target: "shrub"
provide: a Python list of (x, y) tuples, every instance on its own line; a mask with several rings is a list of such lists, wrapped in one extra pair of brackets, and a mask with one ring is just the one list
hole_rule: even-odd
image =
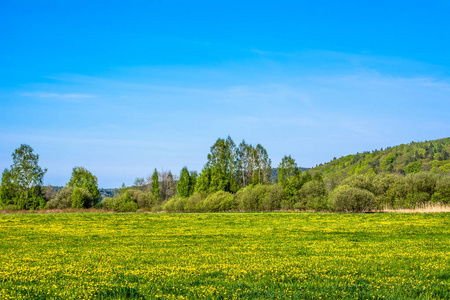
[(433, 194), (434, 194), (436, 185), (440, 175), (428, 172), (418, 172), (420, 173), (410, 174), (406, 176), (406, 182), (408, 191), (407, 198), (407, 204), (413, 207), (417, 204), (422, 204), (430, 201)]
[(100, 204), (102, 208), (110, 209), (114, 209), (113, 205), (114, 199), (110, 197), (106, 197), (102, 199)]
[(205, 211), (217, 212), (222, 211), (227, 211), (236, 209), (238, 206), (232, 194), (227, 192), (222, 191), (218, 191), (214, 193), (207, 196), (202, 202), (202, 210)]
[(346, 185), (341, 185), (332, 192), (331, 197), (331, 203), (334, 210), (340, 212), (359, 212), (370, 211), (374, 209), (376, 204), (375, 201), (375, 197), (373, 193), (367, 190), (359, 188)]
[(394, 174), (384, 173), (380, 173), (373, 177), (372, 181), (373, 189), (374, 194), (376, 198), (377, 207), (380, 208), (386, 207), (395, 208), (400, 207), (405, 205), (407, 192), (405, 181), (403, 176)]
[(298, 191), (296, 199), (296, 203), (294, 204), (294, 208), (299, 209), (303, 209), (322, 210), (327, 208), (326, 192), (325, 188), (325, 184), (320, 180), (313, 180), (305, 183), (299, 191)]
[(205, 198), (205, 196), (199, 193), (194, 193), (193, 195), (188, 198), (185, 204), (185, 208), (184, 206), (185, 211), (194, 212), (201, 211), (202, 207), (202, 203)]
[(81, 188), (75, 187), (71, 196), (71, 207), (74, 208), (81, 208), (85, 207), (86, 208), (91, 207), (92, 202), (94, 201), (93, 198), (92, 194), (87, 190), (83, 188)]
[(372, 192), (374, 192), (374, 188), (370, 177), (365, 175), (358, 174), (350, 176), (342, 181), (341, 185), (347, 185), (351, 187), (354, 187)]
[(262, 209), (262, 201), (266, 196), (269, 190), (269, 186), (260, 184), (256, 185), (252, 185), (248, 186), (243, 189), (239, 190), (236, 196), (236, 201), (240, 209), (245, 210), (254, 211)]
[(435, 188), (435, 191), (432, 197), (431, 201), (434, 202), (440, 202), (446, 204), (450, 203), (450, 176), (446, 176), (441, 178), (437, 181)]
[(128, 190), (126, 192), (113, 198), (111, 198), (107, 197), (103, 199), (101, 203), (102, 207), (104, 207), (108, 209), (111, 209), (117, 212), (132, 212), (136, 211), (139, 207), (137, 203), (133, 201), (133, 200)]
[(128, 192), (131, 198), (134, 202), (138, 204), (139, 208), (145, 209), (149, 209), (154, 205), (156, 205), (156, 200), (153, 194), (144, 192), (140, 190), (134, 189), (129, 189)]
[(273, 184), (275, 185), (266, 186), (268, 187), (267, 192), (264, 198), (262, 199), (261, 204), (261, 208), (265, 210), (277, 210), (281, 208), (281, 202), (285, 199), (285, 195), (283, 190), (281, 186), (278, 184)]
[(186, 204), (187, 200), (188, 199), (180, 197), (177, 195), (171, 198), (162, 205), (162, 209), (169, 212), (183, 212)]
[(388, 206), (393, 208), (397, 208), (406, 207), (407, 187), (406, 182), (404, 177), (400, 175), (395, 175), (392, 182), (389, 185), (389, 186), (385, 192), (383, 198), (380, 198), (380, 205), (386, 204)]
[(47, 204), (48, 209), (61, 209), (70, 208), (72, 205), (72, 196), (74, 189), (73, 187), (64, 187), (56, 194), (55, 198), (51, 199)]

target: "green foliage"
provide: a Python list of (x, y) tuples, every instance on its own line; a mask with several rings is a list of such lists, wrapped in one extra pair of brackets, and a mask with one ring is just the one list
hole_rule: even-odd
[(28, 145), (23, 144), (12, 153), (13, 161), (10, 170), (5, 169), (2, 175), (2, 180), (0, 188), (0, 206), (18, 209), (28, 209), (45, 208), (45, 201), (42, 192), (43, 177), (47, 170), (42, 168), (38, 165), (39, 155), (33, 153), (33, 149)]
[(47, 207), (50, 209), (61, 209), (70, 208), (72, 205), (72, 196), (74, 189), (73, 187), (63, 187), (56, 195), (56, 196), (47, 203)]
[(145, 192), (141, 190), (137, 189), (128, 189), (127, 191), (132, 200), (132, 201), (136, 203), (140, 209), (146, 210), (150, 210), (153, 206), (157, 204), (157, 202), (153, 194)]
[(420, 161), (415, 161), (410, 163), (404, 167), (404, 170), (405, 174), (416, 173), (420, 172), (422, 168), (422, 161), (418, 160)]
[(188, 200), (186, 197), (181, 197), (177, 195), (171, 198), (166, 202), (163, 204), (162, 208), (164, 211), (171, 212), (183, 212), (188, 209), (186, 209), (186, 204)]
[(189, 195), (193, 195), (194, 194), (197, 182), (198, 174), (196, 171), (191, 171), (190, 173), (189, 190)]
[(296, 195), (297, 191), (301, 186), (301, 175), (296, 163), (294, 159), (290, 156), (284, 156), (281, 162), (278, 167), (278, 179), (280, 185), (283, 189), (287, 198), (292, 202), (293, 197)]
[(160, 194), (159, 177), (158, 172), (156, 168), (155, 168), (151, 178), (151, 193), (158, 203), (160, 202)]
[(190, 183), (191, 185), (191, 180), (189, 172), (186, 166), (182, 168), (177, 186), (178, 195), (183, 198), (188, 198), (190, 195), (191, 190)]
[(317, 179), (306, 182), (302, 187), (297, 194), (297, 200), (295, 204), (294, 203), (294, 208), (298, 209), (317, 210), (325, 210), (328, 208), (328, 204), (325, 186), (323, 181), (319, 177), (315, 178)]
[(207, 158), (208, 158), (207, 167), (211, 171), (210, 175), (209, 188), (210, 192), (222, 191), (231, 192), (236, 192), (238, 189), (238, 185), (235, 179), (235, 170), (236, 148), (235, 144), (229, 135), (226, 140), (219, 138), (211, 148)]
[(264, 210), (268, 211), (275, 210), (279, 210), (281, 207), (281, 203), (285, 198), (284, 190), (282, 188), (279, 184), (275, 184), (267, 186), (267, 192), (264, 198), (262, 199), (261, 204), (261, 209)]
[(240, 209), (247, 211), (258, 211), (263, 209), (263, 204), (262, 206), (263, 201), (266, 197), (270, 189), (270, 186), (261, 184), (254, 185), (248, 186), (243, 189), (239, 190), (236, 195), (236, 200)]
[(2, 179), (0, 189), (0, 206), (5, 209), (7, 208), (12, 210), (16, 210), (20, 208), (17, 205), (17, 200), (18, 194), (16, 194), (16, 188), (11, 179), (11, 174), (9, 170), (5, 169), (2, 174)]
[(234, 198), (233, 194), (223, 191), (218, 191), (214, 193), (207, 196), (203, 201), (201, 207), (202, 211), (215, 212), (235, 210), (238, 205)]
[(341, 180), (351, 174), (365, 174), (394, 173), (403, 174), (416, 173), (429, 170), (436, 173), (447, 174), (450, 172), (450, 138), (422, 142), (414, 142), (371, 152), (357, 153), (359, 154), (345, 156), (314, 168), (314, 170), (320, 172), (323, 176), (326, 184), (333, 178), (337, 178)]
[(374, 194), (370, 191), (346, 185), (340, 185), (337, 189), (333, 191), (330, 198), (332, 207), (335, 211), (342, 212), (361, 212), (374, 210), (376, 207), (376, 202)]
[(269, 184), (271, 180), (271, 161), (268, 156), (267, 152), (261, 144), (259, 144), (255, 147), (248, 144), (243, 140), (236, 149), (235, 168), (235, 178), (240, 188), (242, 188), (252, 184)]
[(69, 181), (66, 185), (69, 187), (76, 187), (84, 189), (88, 191), (92, 196), (89, 201), (84, 202), (83, 207), (88, 208), (93, 207), (99, 202), (100, 198), (100, 193), (98, 188), (97, 177), (95, 176), (89, 171), (83, 167), (73, 167), (72, 175)]
[(75, 187), (73, 192), (71, 196), (71, 204), (72, 208), (82, 208), (84, 205), (84, 199), (82, 190), (78, 187)]
[(200, 174), (197, 179), (195, 187), (195, 192), (200, 193), (206, 193), (209, 191), (210, 187), (211, 176), (211, 172), (210, 168), (206, 167), (205, 167)]
[(342, 181), (341, 185), (346, 185), (366, 190), (372, 192), (374, 192), (374, 188), (372, 182), (371, 177), (364, 175), (359, 174), (355, 174), (348, 177), (344, 180)]
[[(134, 212), (138, 210), (139, 206), (133, 199), (130, 193), (131, 192), (127, 190), (127, 191), (120, 195), (116, 197), (112, 198), (104, 198), (101, 203), (102, 207), (109, 209), (111, 209), (117, 212)], [(136, 191), (135, 194), (140, 192), (142, 191)]]
[(184, 210), (190, 212), (198, 212), (202, 210), (202, 203), (204, 199), (206, 196), (203, 195), (198, 193), (194, 193), (193, 195), (188, 198), (184, 205)]
[(435, 187), (435, 191), (433, 195), (431, 200), (434, 202), (440, 202), (444, 204), (449, 204), (450, 202), (450, 176), (446, 176), (439, 179), (438, 180)]

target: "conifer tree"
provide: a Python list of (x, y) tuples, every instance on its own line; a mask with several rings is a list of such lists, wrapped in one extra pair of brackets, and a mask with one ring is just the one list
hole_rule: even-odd
[(187, 198), (190, 196), (190, 184), (191, 180), (189, 172), (187, 167), (183, 167), (183, 169), (181, 171), (179, 180), (177, 186), (177, 190), (180, 197)]
[(151, 178), (151, 192), (155, 198), (158, 203), (160, 200), (160, 196), (159, 179), (159, 175), (157, 170), (156, 167)]

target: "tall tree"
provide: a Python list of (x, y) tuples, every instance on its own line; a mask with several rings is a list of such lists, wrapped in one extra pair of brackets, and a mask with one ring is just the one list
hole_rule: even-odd
[(294, 159), (290, 155), (283, 157), (281, 162), (278, 167), (278, 174), (279, 182), (281, 186), (285, 192), (288, 197), (293, 197), (297, 191), (300, 187), (301, 181), (301, 175), (296, 163)]
[(160, 198), (162, 201), (166, 200), (170, 198), (176, 194), (176, 186), (174, 180), (174, 178), (170, 170), (168, 171), (162, 171), (159, 175), (160, 187), (159, 185), (160, 193)]
[(194, 193), (197, 182), (198, 175), (196, 171), (191, 171), (190, 174), (189, 191), (189, 195), (195, 194)]
[(204, 168), (199, 175), (195, 186), (195, 191), (199, 193), (206, 193), (208, 192), (210, 188), (211, 174), (211, 169), (206, 166)]
[(145, 188), (145, 181), (144, 177), (137, 177), (134, 182), (133, 185), (133, 187), (137, 189), (142, 190)]
[(155, 198), (158, 203), (160, 200), (160, 192), (159, 179), (159, 175), (157, 169), (155, 168), (151, 178), (151, 192)]
[(210, 191), (216, 191), (221, 190), (231, 192), (236, 192), (238, 188), (234, 173), (235, 169), (236, 147), (230, 136), (226, 140), (219, 138), (213, 146), (212, 146), (208, 155), (208, 161), (206, 167), (211, 170)]
[(43, 169), (38, 165), (39, 155), (33, 153), (33, 150), (29, 145), (23, 144), (12, 153), (13, 163), (10, 170), (5, 169), (2, 175), (2, 182), (0, 188), (0, 202), (2, 206), (10, 204), (19, 209), (32, 209), (45, 206), (45, 201), (42, 194), (42, 187), (44, 174), (46, 173), (47, 169)]
[(246, 144), (245, 140), (243, 140), (236, 150), (236, 158), (235, 177), (241, 188), (251, 184), (257, 184), (261, 183), (266, 184), (270, 183), (271, 173), (271, 161), (268, 156), (267, 152), (261, 144), (258, 144), (255, 148), (250, 144)]
[(93, 207), (99, 202), (100, 198), (100, 193), (98, 187), (98, 182), (97, 177), (93, 175), (90, 171), (83, 167), (74, 167), (72, 173), (71, 179), (67, 184), (68, 187), (76, 187), (84, 189), (88, 191), (92, 196), (92, 201), (87, 201), (82, 205), (86, 208)]
[(236, 162), (236, 177), (240, 187), (244, 187), (248, 185), (249, 182), (250, 164), (249, 158), (250, 160), (249, 154), (251, 151), (251, 145), (246, 144), (245, 140), (243, 140), (239, 145), (237, 149)]
[(183, 168), (181, 171), (179, 180), (177, 186), (177, 190), (180, 197), (186, 198), (190, 196), (190, 182), (191, 180), (189, 172), (187, 167), (183, 167)]

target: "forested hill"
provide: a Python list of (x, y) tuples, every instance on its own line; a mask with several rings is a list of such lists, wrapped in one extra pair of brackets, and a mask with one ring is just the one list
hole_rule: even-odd
[(428, 171), (446, 174), (450, 172), (450, 138), (443, 138), (443, 139), (421, 142), (412, 142), (409, 144), (402, 144), (394, 147), (368, 152), (358, 153), (354, 155), (348, 155), (337, 159), (333, 159), (331, 162), (317, 166), (312, 170), (318, 171), (326, 178), (333, 178), (339, 181), (345, 177), (352, 174), (365, 174), (392, 173), (403, 174), (416, 173), (420, 171)]

